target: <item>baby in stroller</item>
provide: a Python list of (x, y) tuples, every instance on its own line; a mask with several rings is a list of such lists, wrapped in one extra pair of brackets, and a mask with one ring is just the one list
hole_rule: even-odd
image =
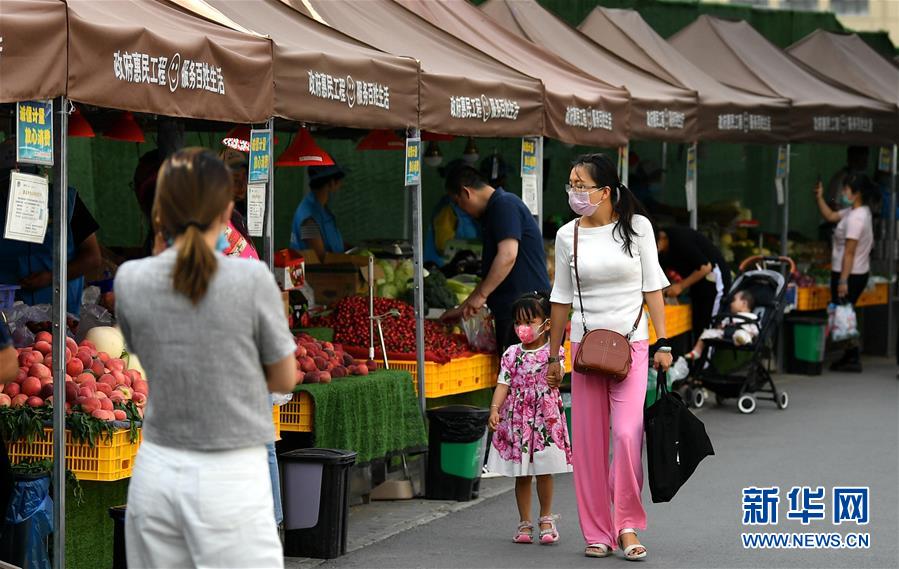
[(720, 340), (729, 341), (738, 347), (750, 344), (759, 336), (758, 317), (753, 311), (755, 307), (755, 299), (749, 291), (743, 290), (734, 294), (730, 306), (730, 315), (722, 319), (717, 327), (706, 329), (702, 334), (691, 352), (684, 357), (689, 360), (694, 360), (699, 358), (704, 348), (704, 341), (709, 340)]

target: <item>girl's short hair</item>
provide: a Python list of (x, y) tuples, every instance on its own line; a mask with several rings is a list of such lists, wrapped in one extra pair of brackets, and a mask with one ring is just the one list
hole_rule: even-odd
[(515, 301), (512, 307), (512, 312), (515, 319), (520, 320), (529, 321), (535, 318), (541, 318), (546, 319), (550, 317), (551, 313), (550, 295), (546, 292), (539, 291), (535, 291), (524, 294)]

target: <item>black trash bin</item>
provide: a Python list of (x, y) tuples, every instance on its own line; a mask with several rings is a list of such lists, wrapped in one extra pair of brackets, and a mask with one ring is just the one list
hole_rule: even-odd
[(113, 562), (112, 569), (127, 569), (125, 530), (126, 505), (110, 507), (108, 513), (113, 522)]
[(468, 501), (478, 497), (480, 481), (486, 445), (486, 428), (490, 410), (466, 405), (452, 405), (432, 409), (427, 411), (429, 423), (429, 449), (426, 485), (426, 495), (427, 499)]
[(14, 474), (14, 486), (4, 518), (4, 523), (0, 540), (0, 560), (25, 569), (49, 569), (51, 565), (48, 546), (48, 538), (53, 530), (53, 502), (50, 496), (50, 477), (48, 473), (33, 474)]
[(346, 553), (347, 541), (348, 497), (348, 473), (356, 458), (356, 452), (343, 450), (310, 448), (291, 451), (281, 454), (282, 498), (284, 514), (284, 554), (290, 557), (308, 557), (324, 559), (336, 558)]

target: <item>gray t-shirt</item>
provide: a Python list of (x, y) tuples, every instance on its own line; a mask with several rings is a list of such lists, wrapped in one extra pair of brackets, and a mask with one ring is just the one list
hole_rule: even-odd
[(296, 346), (288, 326), (280, 294), (272, 274), (258, 261), (216, 255), (218, 265), (205, 296), (195, 307), (186, 296), (173, 290), (172, 275), (177, 251), (170, 249), (158, 256), (125, 263), (119, 268), (115, 282), (117, 318), (125, 338), (128, 352), (138, 354), (150, 386), (150, 394), (145, 411), (143, 435), (146, 440), (168, 447), (206, 451), (235, 449), (264, 444), (274, 440), (271, 404), (262, 365), (275, 363), (294, 352)]

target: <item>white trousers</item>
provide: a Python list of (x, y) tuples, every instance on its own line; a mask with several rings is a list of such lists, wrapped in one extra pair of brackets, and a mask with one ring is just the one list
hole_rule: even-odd
[(229, 451), (205, 452), (176, 449), (145, 442), (140, 446), (129, 488), (126, 515), (126, 545), (128, 566), (132, 569), (226, 568), (231, 569), (283, 569), (283, 553), (274, 518), (272, 493), (266, 447), (262, 446)]

